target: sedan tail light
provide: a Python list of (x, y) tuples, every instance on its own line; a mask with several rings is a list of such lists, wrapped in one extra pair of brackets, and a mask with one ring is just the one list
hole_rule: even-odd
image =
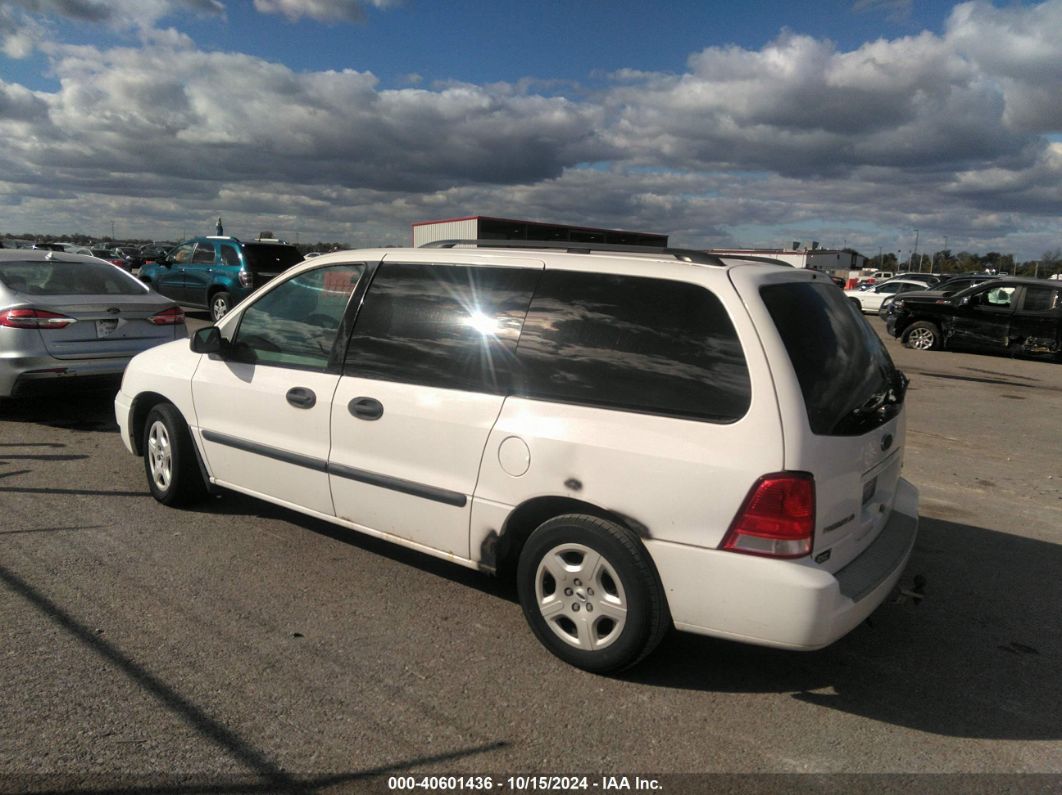
[(751, 489), (722, 543), (722, 549), (741, 553), (778, 558), (794, 558), (808, 555), (812, 548), (815, 520), (815, 489), (813, 476), (806, 473), (779, 473), (761, 477)]
[(170, 325), (179, 325), (185, 323), (185, 312), (179, 307), (171, 307), (156, 314), (148, 318), (149, 322), (157, 326)]
[(64, 328), (76, 322), (76, 319), (61, 314), (39, 309), (7, 309), (0, 312), (0, 326), (12, 328), (35, 329), (59, 329)]

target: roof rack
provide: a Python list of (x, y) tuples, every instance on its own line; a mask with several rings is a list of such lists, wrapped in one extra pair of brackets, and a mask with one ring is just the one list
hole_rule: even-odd
[(673, 257), (678, 260), (691, 263), (719, 266), (725, 265), (720, 258), (700, 250), (620, 244), (595, 243), (564, 241), (454, 239), (435, 241), (423, 244), (419, 248), (450, 248), (463, 247), (519, 249), (548, 249), (580, 254), (603, 253), (631, 253)]

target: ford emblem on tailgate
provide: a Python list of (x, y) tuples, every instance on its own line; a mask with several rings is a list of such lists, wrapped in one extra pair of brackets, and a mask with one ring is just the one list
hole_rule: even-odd
[(888, 450), (892, 446), (893, 440), (893, 436), (890, 434), (885, 434), (881, 440), (881, 449), (883, 452)]

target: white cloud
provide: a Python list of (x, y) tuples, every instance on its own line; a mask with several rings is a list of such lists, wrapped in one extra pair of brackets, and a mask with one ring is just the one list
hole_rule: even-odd
[(39, 15), (68, 18), (84, 22), (106, 24), (115, 27), (147, 28), (153, 25), (161, 18), (181, 12), (192, 12), (216, 15), (224, 14), (224, 4), (219, 0), (6, 0), (8, 5), (18, 7), (27, 12)]
[(402, 0), (254, 0), (254, 7), (262, 13), (283, 15), (293, 22), (304, 17), (326, 22), (344, 21), (349, 22), (358, 22), (364, 19), (366, 5), (382, 9), (402, 4)]
[(1059, 34), (1062, 29), (1062, 2), (1055, 1), (1028, 8), (996, 8), (986, 3), (966, 3), (955, 7), (948, 23), (945, 39), (989, 77), (995, 78), (1002, 90), (1005, 109), (1002, 121), (1015, 130), (1027, 132), (1056, 132), (1062, 129), (1062, 44)]

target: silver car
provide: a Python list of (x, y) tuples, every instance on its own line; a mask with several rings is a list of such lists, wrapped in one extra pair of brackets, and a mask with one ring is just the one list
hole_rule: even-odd
[(93, 257), (60, 252), (0, 249), (0, 398), (32, 395), (73, 385), (117, 387), (127, 363), (137, 353), (163, 343), (187, 337), (184, 314), (177, 304), (153, 291), (123, 270)]

